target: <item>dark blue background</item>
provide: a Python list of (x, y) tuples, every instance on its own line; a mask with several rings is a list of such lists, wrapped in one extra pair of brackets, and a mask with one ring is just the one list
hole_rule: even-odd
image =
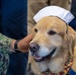
[[(0, 0), (0, 32), (9, 37), (16, 39), (21, 39), (27, 35), (27, 0)], [(8, 71), (6, 75), (25, 75), (25, 72), (27, 63), (28, 53), (15, 52), (17, 53), (13, 53), (9, 54), (10, 58), (10, 63), (8, 69)]]
[(2, 3), (1, 7), (2, 5), (1, 9), (2, 13), (2, 33), (8, 36), (16, 39), (20, 39), (24, 37), (25, 35), (26, 37), (27, 31), (27, 0), (0, 0), (2, 1), (1, 5)]

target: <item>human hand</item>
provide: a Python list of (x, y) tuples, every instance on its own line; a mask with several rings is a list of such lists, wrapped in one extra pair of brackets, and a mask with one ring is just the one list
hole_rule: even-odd
[(22, 52), (28, 52), (29, 44), (32, 39), (33, 39), (33, 35), (31, 34), (27, 36), (18, 42), (18, 49)]

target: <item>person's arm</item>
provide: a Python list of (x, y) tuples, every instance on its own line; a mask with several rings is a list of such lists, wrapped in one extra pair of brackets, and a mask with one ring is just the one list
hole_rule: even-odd
[[(0, 75), (3, 75), (1, 74), (6, 75), (7, 69), (9, 65), (9, 57), (8, 52), (9, 54), (11, 48), (12, 49), (14, 50), (14, 45), (16, 41), (16, 40), (9, 38), (4, 35), (3, 36), (0, 32)], [(28, 52), (29, 42), (32, 40), (33, 36), (31, 35), (29, 35), (27, 36), (21, 40), (19, 41), (17, 45), (19, 50), (22, 52)]]
[[(34, 36), (31, 34), (27, 36), (17, 42), (17, 47), (19, 51), (24, 52), (28, 52), (29, 44), (31, 40), (32, 40)], [(14, 46), (17, 40), (12, 40), (11, 45), (11, 49), (14, 49)]]
[(6, 36), (0, 33), (0, 50), (4, 50), (9, 51), (11, 43), (13, 39), (9, 38)]
[[(9, 52), (10, 52), (10, 49), (15, 50), (14, 47), (14, 45), (16, 41), (15, 39), (12, 39), (4, 35), (3, 36), (0, 32), (0, 50), (5, 50)], [(20, 50), (22, 52), (28, 52), (28, 50), (29, 44), (33, 37), (32, 34), (29, 35), (19, 41), (17, 47), (18, 45), (18, 50)]]
[(11, 51), (9, 50), (10, 48), (10, 44), (11, 46), (12, 39), (9, 38), (5, 36), (0, 33), (0, 75), (3, 75), (1, 74), (6, 75), (7, 69), (9, 65), (9, 55), (7, 54)]

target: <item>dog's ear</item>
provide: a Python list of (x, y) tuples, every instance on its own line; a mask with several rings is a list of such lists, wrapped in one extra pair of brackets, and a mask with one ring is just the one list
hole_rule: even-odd
[(76, 59), (76, 35), (75, 33), (74, 45), (73, 55)]
[(68, 47), (70, 51), (70, 54), (73, 55), (74, 55), (74, 51), (76, 47), (76, 32), (69, 26), (68, 25), (68, 30), (66, 34), (67, 38)]

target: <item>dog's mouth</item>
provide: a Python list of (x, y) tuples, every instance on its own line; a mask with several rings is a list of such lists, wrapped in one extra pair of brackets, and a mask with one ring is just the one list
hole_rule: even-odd
[(36, 61), (37, 62), (41, 62), (51, 58), (54, 53), (55, 53), (56, 49), (55, 47), (52, 51), (53, 52), (50, 52), (47, 56), (43, 57), (39, 56), (35, 53), (33, 54), (35, 62)]

